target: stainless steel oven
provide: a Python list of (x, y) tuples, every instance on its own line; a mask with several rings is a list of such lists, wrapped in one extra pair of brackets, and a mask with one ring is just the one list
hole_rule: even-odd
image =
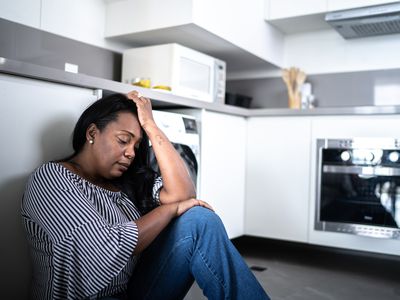
[(352, 139), (317, 139), (318, 160), (317, 167), (317, 186), (315, 222), (315, 230), (338, 232), (384, 238), (400, 239), (400, 139), (388, 138), (356, 138)]

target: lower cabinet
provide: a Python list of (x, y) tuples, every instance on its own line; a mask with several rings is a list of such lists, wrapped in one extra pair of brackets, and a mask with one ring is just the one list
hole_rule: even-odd
[(245, 181), (246, 118), (242, 117), (212, 112), (203, 110), (201, 113), (201, 169), (200, 198), (210, 203), (221, 218), (226, 228), (229, 237), (234, 238), (243, 235), (244, 213)]
[(1, 137), (2, 143), (0, 161), (0, 234), (2, 241), (0, 262), (3, 278), (1, 291), (3, 299), (30, 299), (30, 292), (32, 269), (28, 244), (21, 220), (21, 198), (30, 173), (42, 163), (51, 160), (59, 159), (72, 153), (71, 136), (75, 124), (83, 110), (97, 98), (93, 90), (54, 83), (5, 74), (0, 74), (0, 91), (1, 99), (0, 103), (1, 119)]
[(310, 172), (310, 157), (311, 119), (307, 117), (252, 117), (248, 119), (247, 136), (246, 196), (245, 217), (245, 234), (255, 236), (302, 242), (307, 242)]

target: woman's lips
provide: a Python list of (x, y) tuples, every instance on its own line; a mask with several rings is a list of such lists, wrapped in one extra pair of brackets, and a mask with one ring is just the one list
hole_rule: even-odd
[(121, 170), (122, 169), (124, 171), (125, 171), (129, 168), (130, 164), (126, 163), (121, 163), (119, 162), (118, 164)]

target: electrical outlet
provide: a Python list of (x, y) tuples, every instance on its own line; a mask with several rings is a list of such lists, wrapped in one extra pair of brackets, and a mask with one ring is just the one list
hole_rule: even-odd
[(74, 73), (78, 73), (78, 65), (73, 64), (69, 63), (65, 63), (65, 71), (68, 72)]

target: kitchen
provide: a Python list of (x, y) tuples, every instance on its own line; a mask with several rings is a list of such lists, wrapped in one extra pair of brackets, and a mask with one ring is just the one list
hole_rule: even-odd
[[(10, 90), (33, 85), (32, 78), (40, 78), (44, 89), (50, 89), (60, 104), (48, 106), (48, 110), (37, 114), (49, 114), (57, 108), (60, 118), (52, 120), (53, 127), (24, 161), (25, 165), (16, 171), (9, 171), (13, 166), (2, 160), (2, 194), (7, 200), (2, 208), (2, 233), (10, 242), (2, 256), (8, 275), (6, 296), (12, 297), (11, 291), (22, 293), (20, 299), (25, 298), (29, 275), (25, 266), (29, 264), (26, 247), (18, 217), (19, 199), (7, 192), (6, 186), (14, 184), (15, 193), (22, 188), (28, 172), (43, 159), (50, 159), (52, 153), (64, 153), (62, 149), (55, 149), (51, 139), (68, 139), (71, 121), (86, 103), (95, 100), (99, 89), (128, 93), (132, 86), (114, 81), (121, 73), (122, 51), (135, 47), (176, 42), (225, 61), (227, 65), (227, 92), (253, 97), (250, 109), (189, 99), (164, 92), (137, 87), (142, 93), (152, 99), (156, 108), (168, 106), (200, 109), (202, 137), (202, 175), (201, 196), (205, 199), (215, 199), (213, 205), (220, 214), (232, 238), (247, 236), (353, 251), (361, 256), (366, 253), (396, 260), (400, 251), (399, 240), (374, 238), (314, 229), (317, 180), (317, 140), (359, 137), (396, 138), (399, 121), (399, 59), (400, 41), (398, 34), (346, 40), (324, 21), (326, 12), (384, 3), (390, 1), (321, 1), (317, 0), (289, 1), (247, 1), (131, 1), (126, 0), (56, 1), (41, 0), (13, 2), (2, 0), (0, 17), (2, 34), (8, 40), (0, 48), (2, 81), (9, 82)], [(315, 100), (316, 109), (288, 109), (287, 91), (281, 76), (281, 69), (295, 66), (306, 72)], [(7, 146), (2, 152), (5, 157), (12, 157), (16, 150)], [(222, 173), (236, 175), (217, 186)], [(13, 121), (12, 112), (3, 118), (3, 125)], [(10, 112), (3, 95), (1, 111)], [(27, 111), (21, 117), (39, 122)], [(68, 68), (77, 69), (78, 74), (63, 71), (67, 62)], [(17, 236), (5, 231), (11, 225)], [(66, 102), (77, 98), (74, 108)], [(13, 253), (23, 253), (23, 261)], [(24, 76), (21, 82), (16, 82), (16, 76)], [(22, 147), (18, 155), (27, 156)], [(81, 95), (72, 86), (83, 90)]]

